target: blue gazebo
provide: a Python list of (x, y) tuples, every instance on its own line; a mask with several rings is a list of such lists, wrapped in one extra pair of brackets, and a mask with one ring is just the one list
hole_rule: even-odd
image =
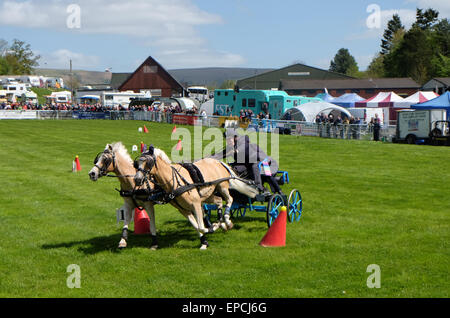
[(450, 117), (450, 92), (448, 91), (442, 95), (438, 97), (423, 103), (416, 104), (411, 106), (412, 109), (425, 110), (441, 109), (445, 109), (447, 114), (447, 119), (449, 119)]

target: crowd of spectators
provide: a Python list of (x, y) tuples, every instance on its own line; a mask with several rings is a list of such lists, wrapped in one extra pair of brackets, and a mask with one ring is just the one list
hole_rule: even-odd
[(256, 115), (254, 113), (251, 109), (241, 109), (239, 116), (240, 121), (243, 122), (249, 122), (253, 119), (255, 118), (260, 120), (263, 119), (272, 119), (270, 114), (267, 111), (266, 113), (262, 112)]
[(42, 104), (35, 104), (22, 102), (18, 103), (2, 102), (4, 103), (0, 103), (0, 110), (40, 110), (63, 111), (71, 111), (94, 112), (117, 111), (144, 111), (155, 112), (172, 113), (198, 114), (199, 112), (196, 106), (191, 109), (183, 110), (180, 105), (172, 105), (174, 104), (167, 105), (160, 103), (154, 103), (151, 105), (137, 105), (126, 108), (124, 106), (120, 105), (112, 107), (108, 107), (104, 106), (99, 103), (95, 104), (78, 104), (64, 103)]
[(332, 137), (333, 133), (335, 138), (347, 136), (350, 138), (357, 139), (359, 138), (360, 130), (359, 125), (363, 124), (359, 117), (350, 116), (350, 118), (346, 117), (344, 119), (340, 116), (335, 117), (331, 112), (328, 116), (323, 113), (316, 116), (315, 122), (317, 125), (318, 132), (320, 137)]

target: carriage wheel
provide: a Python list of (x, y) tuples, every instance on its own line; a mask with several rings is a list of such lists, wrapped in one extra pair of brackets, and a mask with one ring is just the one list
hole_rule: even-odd
[(289, 196), (288, 203), (288, 218), (291, 223), (295, 221), (297, 222), (301, 220), (300, 219), (302, 214), (302, 198), (300, 193), (297, 189), (293, 189), (295, 190), (292, 190)]
[(269, 229), (272, 224), (273, 224), (275, 220), (278, 216), (280, 212), (281, 207), (285, 204), (284, 200), (282, 196), (278, 194), (275, 194), (270, 198), (266, 214), (267, 216), (267, 222)]

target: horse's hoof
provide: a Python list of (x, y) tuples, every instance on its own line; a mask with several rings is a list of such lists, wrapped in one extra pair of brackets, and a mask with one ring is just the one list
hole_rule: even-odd
[(228, 229), (225, 223), (221, 223), (220, 226), (224, 231), (228, 231)]
[(122, 239), (119, 244), (118, 247), (119, 249), (123, 249), (127, 247), (127, 243), (126, 241)]
[(235, 225), (231, 222), (228, 224), (227, 225), (228, 230), (231, 230), (234, 226)]
[(200, 249), (201, 250), (207, 250), (208, 246), (208, 245), (203, 244)]
[(150, 247), (150, 250), (154, 251), (158, 249), (158, 245), (154, 245)]

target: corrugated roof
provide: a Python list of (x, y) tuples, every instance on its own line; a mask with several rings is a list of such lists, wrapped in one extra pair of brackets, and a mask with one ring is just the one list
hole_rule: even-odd
[(110, 85), (113, 89), (117, 89), (130, 77), (132, 73), (112, 73), (111, 81)]
[(436, 80), (442, 83), (448, 87), (450, 86), (450, 77), (439, 77), (437, 78), (433, 78)]
[(372, 89), (379, 88), (377, 89), (408, 88), (413, 88), (417, 89), (421, 87), (419, 84), (410, 78), (377, 78), (375, 79), (356, 79), (312, 80), (282, 80), (282, 86), (284, 90), (295, 89), (325, 89), (323, 88), (332, 89)]

